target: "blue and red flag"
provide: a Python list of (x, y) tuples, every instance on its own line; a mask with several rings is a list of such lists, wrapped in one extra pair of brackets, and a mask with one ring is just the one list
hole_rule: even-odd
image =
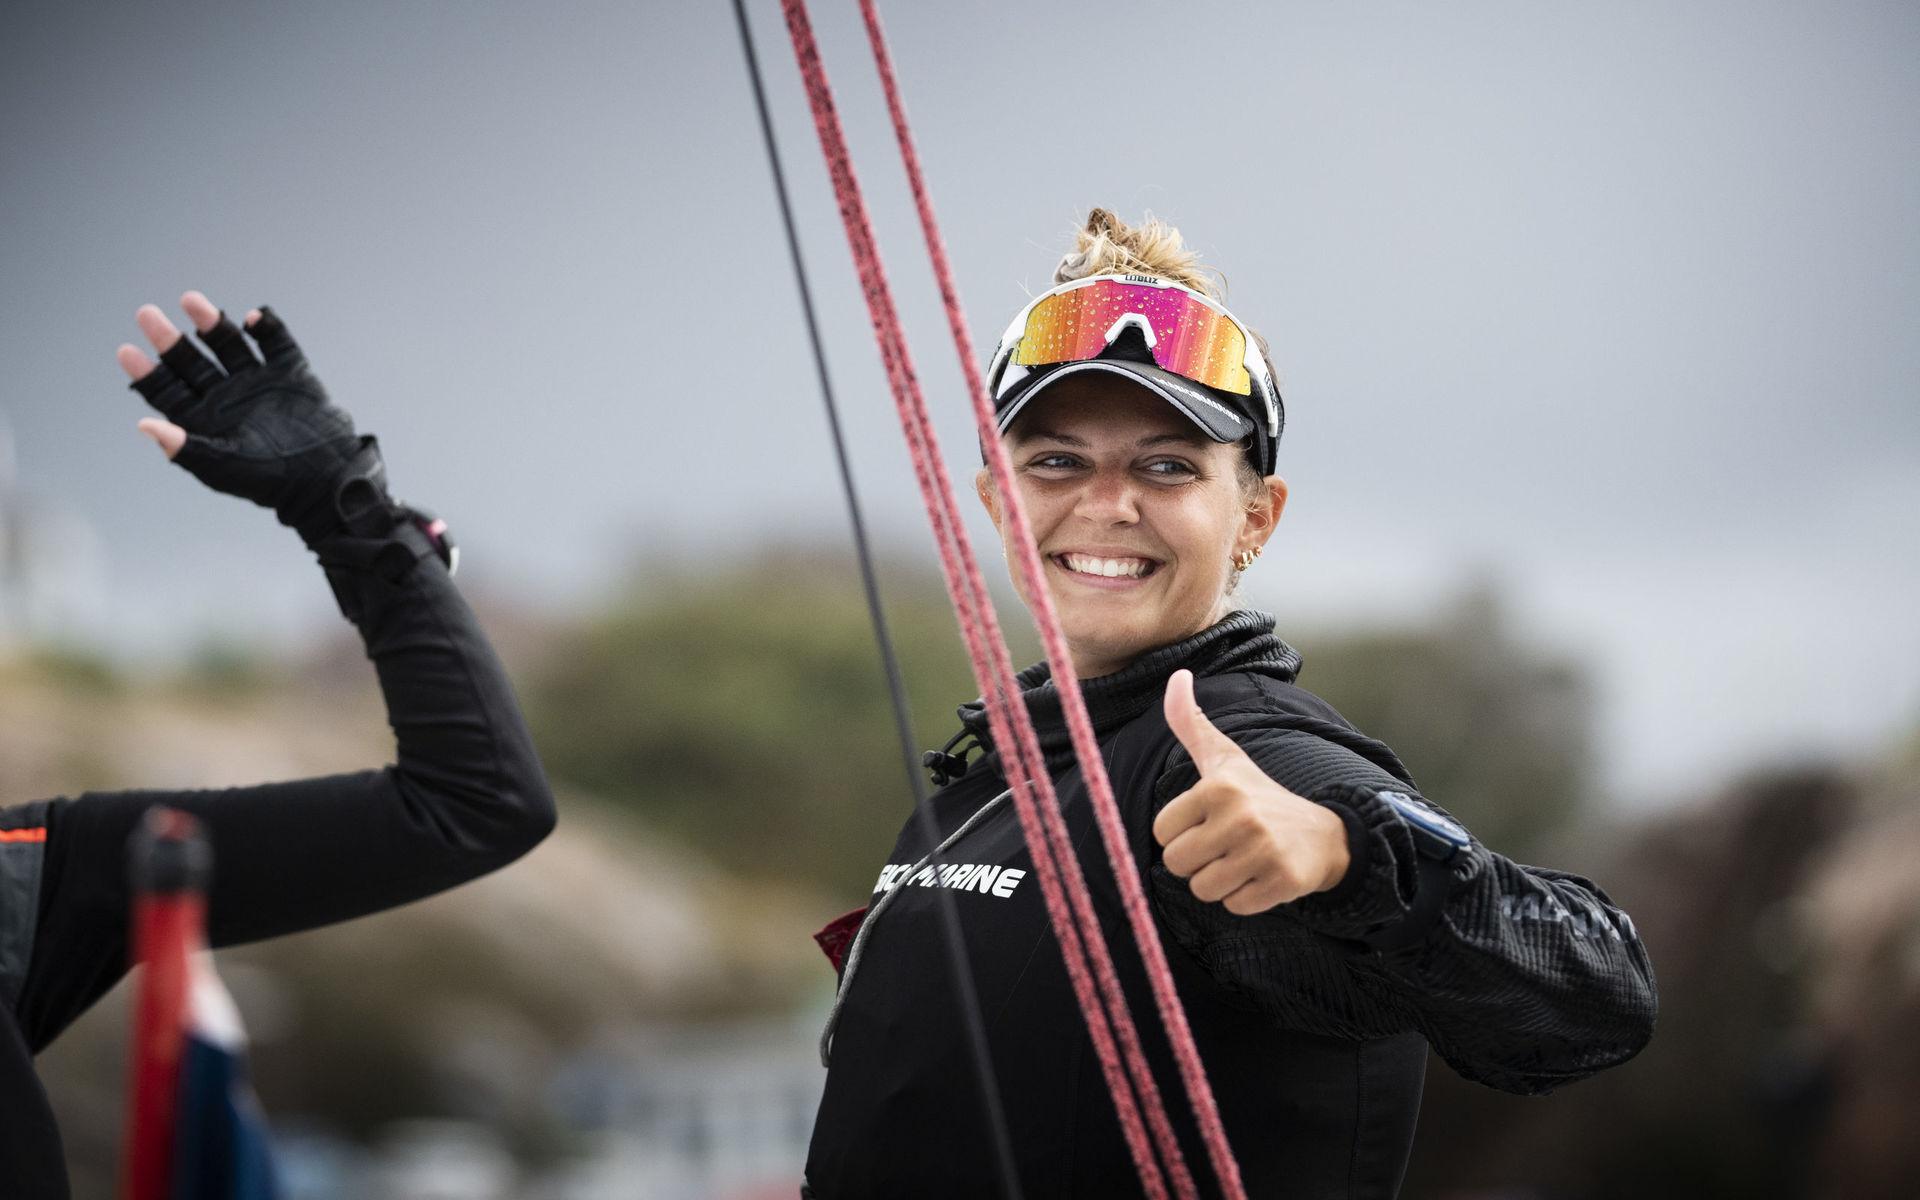
[(121, 1200), (271, 1200), (278, 1195), (263, 1118), (247, 1082), (243, 1034), (235, 1005), (214, 971), (204, 932), (210, 851), (192, 816), (160, 807), (149, 813), (131, 848), (135, 895), (131, 938), (135, 964), (145, 967), (137, 992)]

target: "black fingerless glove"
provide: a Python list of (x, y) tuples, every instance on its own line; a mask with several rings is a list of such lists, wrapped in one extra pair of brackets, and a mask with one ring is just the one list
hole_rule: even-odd
[(457, 554), (442, 522), (391, 499), (376, 438), (355, 433), (351, 415), (331, 402), (294, 339), (271, 309), (264, 307), (249, 331), (265, 358), (257, 357), (243, 332), (223, 312), (214, 327), (197, 335), (218, 360), (218, 367), (184, 336), (160, 356), (160, 364), (131, 386), (164, 415), (187, 431), (187, 441), (173, 461), (212, 488), (270, 508), (320, 556), (346, 615), (355, 619), (359, 605), (343, 593), (339, 569), (377, 567), (390, 579), (397, 579), (429, 552), (453, 568)]

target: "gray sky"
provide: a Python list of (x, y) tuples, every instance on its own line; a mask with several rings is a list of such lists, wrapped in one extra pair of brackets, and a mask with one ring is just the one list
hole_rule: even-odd
[[(1920, 10), (1909, 4), (907, 4), (886, 5), (893, 48), (977, 341), (988, 345), (1029, 290), (1044, 286), (1073, 219), (1091, 204), (1172, 218), (1230, 279), (1234, 309), (1273, 339), (1290, 411), (1280, 468), (1294, 489), (1286, 520), (1247, 590), (1288, 628), (1429, 611), (1478, 571), (1508, 583), (1525, 628), (1547, 645), (1589, 647), (1604, 687), (1607, 768), (1626, 798), (1654, 800), (1745, 762), (1879, 744), (1920, 716), (1920, 53)], [(718, 556), (753, 539), (843, 537), (836, 486), (728, 6), (704, 4), (7, 5), (0, 19), (0, 253), (12, 305), (0, 337), (19, 489), (98, 532), (99, 584), (64, 620), (119, 647), (160, 647), (213, 631), (289, 639), (328, 619), (331, 601), (287, 530), (169, 469), (131, 428), (141, 409), (111, 360), (136, 305), (198, 286), (231, 308), (276, 304), (339, 400), (382, 437), (399, 491), (451, 517), (479, 582), (546, 603), (586, 599), (637, 547)], [(751, 5), (865, 496), (890, 543), (928, 541), (775, 3)], [(971, 467), (971, 425), (852, 3), (816, 0), (814, 16), (921, 367), (953, 462)]]

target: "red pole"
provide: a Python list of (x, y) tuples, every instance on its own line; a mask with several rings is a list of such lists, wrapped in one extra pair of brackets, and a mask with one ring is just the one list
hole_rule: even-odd
[(195, 818), (179, 810), (157, 807), (150, 810), (130, 842), (130, 871), (134, 893), (131, 932), (132, 964), (145, 967), (138, 984), (129, 1068), (128, 1103), (120, 1195), (123, 1200), (167, 1200), (171, 1183), (180, 1068), (192, 953), (204, 948), (205, 890), (212, 855)]

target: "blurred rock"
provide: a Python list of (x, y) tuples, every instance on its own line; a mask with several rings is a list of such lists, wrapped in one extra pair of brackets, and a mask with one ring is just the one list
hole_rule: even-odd
[(1863, 808), (1868, 816), (1828, 846), (1804, 892), (1804, 913), (1809, 928), (1808, 1015), (1832, 1079), (1832, 1097), (1816, 1163), (1817, 1184), (1809, 1194), (1824, 1198), (1911, 1198), (1920, 1189), (1920, 1027), (1920, 781), (1911, 755), (1873, 782)]

